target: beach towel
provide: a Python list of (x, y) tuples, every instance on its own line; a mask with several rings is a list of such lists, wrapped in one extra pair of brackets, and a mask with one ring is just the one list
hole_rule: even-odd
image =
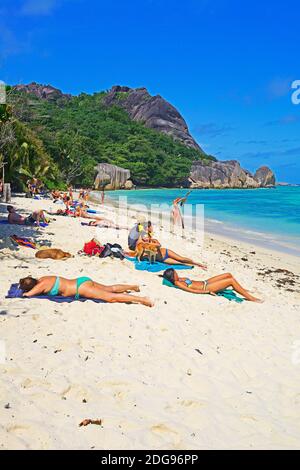
[(103, 212), (95, 210), (91, 209), (87, 209), (86, 212), (92, 214), (100, 214)]
[(135, 267), (136, 270), (143, 271), (153, 272), (154, 273), (166, 270), (166, 269), (171, 268), (178, 270), (189, 269), (193, 269), (194, 267), (195, 266), (183, 265), (172, 265), (161, 262), (150, 263), (148, 260), (139, 261), (135, 258), (130, 257), (126, 257), (126, 259), (134, 263)]
[[(240, 303), (244, 301), (244, 299), (240, 297), (238, 297), (234, 291), (230, 289), (226, 289), (224, 290), (219, 292), (215, 295), (220, 296), (226, 298), (230, 301), (232, 300), (237, 302)], [(179, 288), (172, 283), (166, 279), (163, 279), (163, 285), (174, 288), (179, 289)]]
[(10, 236), (10, 238), (12, 241), (14, 243), (19, 246), (26, 247), (34, 249), (37, 249), (37, 245), (32, 241), (30, 239), (19, 237), (15, 235)]
[(81, 251), (85, 252), (83, 253), (89, 256), (98, 256), (103, 252), (104, 248), (104, 246), (100, 246), (95, 240), (91, 240), (90, 242), (85, 243), (83, 250)]
[[(81, 296), (78, 300), (73, 297), (65, 297), (57, 295), (57, 296), (40, 295), (40, 296), (29, 297), (31, 298), (30, 299), (43, 299), (58, 303), (70, 303), (76, 301), (84, 302), (89, 300), (98, 303), (106, 303), (105, 301), (98, 299), (93, 299), (81, 298)], [(23, 297), (23, 291), (19, 288), (19, 284), (12, 284), (10, 288), (6, 297), (8, 299), (16, 298), (29, 299), (30, 298), (27, 297)]]

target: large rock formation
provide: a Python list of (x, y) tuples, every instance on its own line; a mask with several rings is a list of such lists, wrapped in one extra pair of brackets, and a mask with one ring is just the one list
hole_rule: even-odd
[(225, 161), (209, 162), (199, 161), (193, 162), (189, 179), (192, 188), (213, 188), (217, 189), (226, 188), (256, 188), (268, 186), (275, 184), (275, 177), (272, 171), (266, 167), (257, 170), (254, 176), (248, 171), (241, 167), (238, 161), (232, 160), (230, 161)]
[(168, 135), (181, 142), (188, 147), (196, 149), (204, 153), (197, 143), (190, 134), (186, 122), (176, 108), (166, 101), (160, 95), (152, 96), (149, 94), (146, 88), (140, 88), (132, 89), (128, 87), (114, 86), (108, 93), (104, 99), (104, 103), (108, 106), (115, 105), (123, 107), (128, 113), (133, 120), (142, 122), (148, 127)]
[(133, 185), (130, 180), (130, 171), (126, 169), (113, 165), (106, 163), (99, 163), (96, 167), (97, 174), (94, 185), (95, 189), (104, 190), (131, 189)]
[(255, 172), (254, 179), (259, 182), (259, 183), (261, 187), (265, 187), (274, 186), (276, 181), (275, 180), (275, 176), (271, 169), (266, 166), (262, 166)]
[[(168, 135), (182, 143), (186, 146), (200, 151), (205, 159), (193, 162), (190, 174), (184, 178), (182, 185), (197, 188), (251, 188), (266, 187), (275, 185), (275, 174), (267, 167), (260, 167), (254, 175), (242, 168), (238, 162), (233, 160), (223, 162), (207, 160), (208, 158), (189, 132), (186, 122), (176, 108), (166, 101), (159, 95), (151, 97), (146, 88), (132, 89), (128, 87), (115, 86), (105, 94), (102, 102), (104, 106), (119, 106), (126, 110), (132, 120), (143, 122), (148, 127)], [(129, 180), (130, 176), (129, 170), (106, 164), (97, 165), (97, 175), (95, 183), (95, 187), (99, 189), (111, 189), (130, 188), (134, 184)], [(72, 96), (63, 93), (50, 85), (41, 85), (34, 82), (28, 85), (18, 85), (14, 87), (16, 90), (32, 94), (38, 98), (50, 101), (56, 101), (61, 108)], [(140, 185), (143, 181), (135, 181)]]
[(68, 100), (73, 97), (69, 94), (64, 94), (58, 89), (50, 85), (45, 85), (37, 84), (35, 81), (27, 85), (18, 85), (14, 86), (15, 90), (35, 95), (37, 98), (42, 99), (49, 101)]

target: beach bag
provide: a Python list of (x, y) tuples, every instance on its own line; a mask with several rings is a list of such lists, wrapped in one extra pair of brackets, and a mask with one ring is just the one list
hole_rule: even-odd
[(114, 244), (106, 243), (108, 244), (104, 245), (104, 248), (101, 254), (100, 253), (100, 258), (104, 258), (109, 257), (117, 258), (122, 260), (126, 257), (124, 255), (124, 251), (122, 248), (119, 244)]

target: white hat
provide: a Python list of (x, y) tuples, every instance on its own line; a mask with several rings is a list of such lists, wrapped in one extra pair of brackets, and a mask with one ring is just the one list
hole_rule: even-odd
[(144, 224), (146, 222), (146, 218), (145, 216), (141, 214), (137, 214), (136, 217), (137, 222), (140, 224)]

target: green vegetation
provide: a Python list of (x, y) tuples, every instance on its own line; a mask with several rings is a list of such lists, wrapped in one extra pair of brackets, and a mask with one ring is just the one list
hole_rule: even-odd
[(15, 186), (21, 187), (27, 177), (34, 174), (50, 186), (68, 183), (92, 186), (95, 174), (94, 166), (100, 162), (107, 162), (129, 169), (136, 184), (148, 186), (174, 186), (182, 184), (188, 175), (192, 161), (202, 158), (211, 159), (198, 151), (187, 147), (167, 136), (147, 128), (142, 124), (131, 120), (125, 110), (117, 106), (107, 107), (103, 104), (104, 92), (92, 95), (82, 94), (69, 100), (63, 98), (52, 101), (41, 100), (31, 95), (13, 90), (9, 93), (10, 113), (10, 129), (15, 138), (1, 150), (0, 140), (0, 152), (9, 164), (8, 174)]
[(9, 105), (1, 105), (0, 110), (0, 163), (6, 161), (5, 172), (5, 179), (13, 184), (14, 189), (24, 190), (26, 187), (26, 181), (35, 175), (46, 183), (47, 178), (54, 183), (59, 174), (58, 168), (46, 151), (42, 142), (32, 130), (13, 115), (13, 108)]

